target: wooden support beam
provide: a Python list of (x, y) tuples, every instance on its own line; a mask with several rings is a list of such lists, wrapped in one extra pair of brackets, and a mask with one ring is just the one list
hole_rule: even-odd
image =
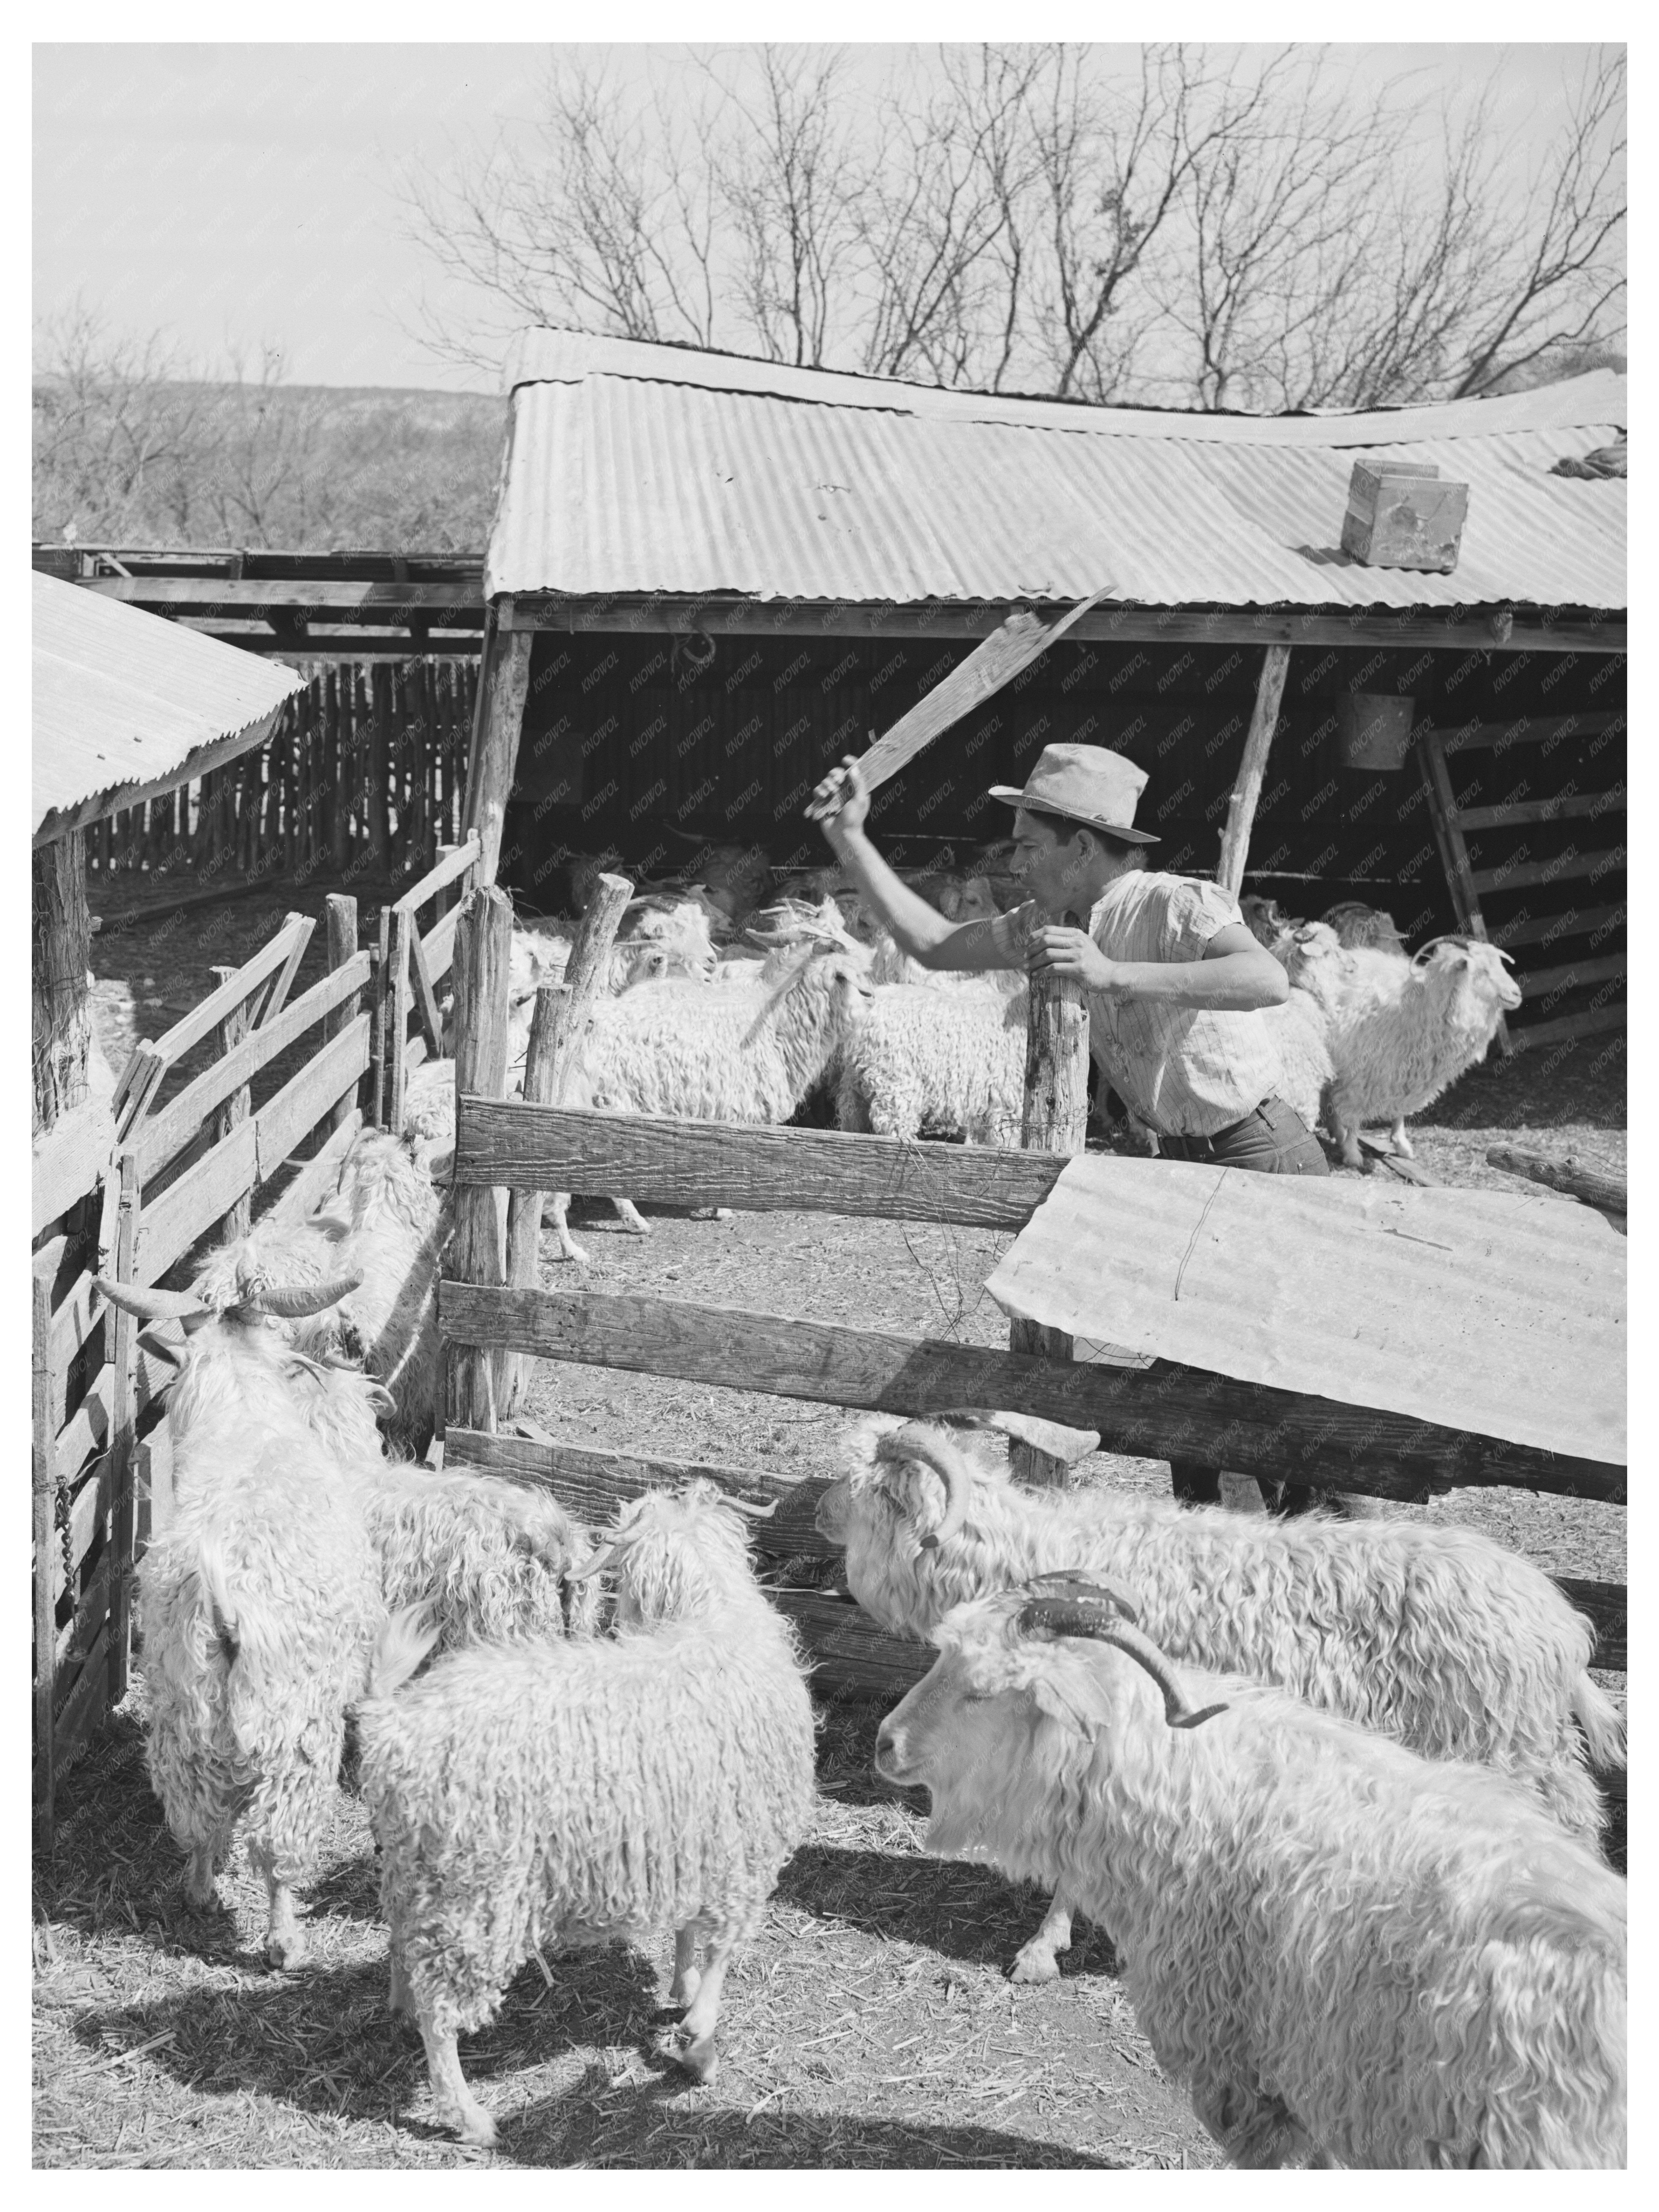
[(1625, 811), (1626, 794), (1622, 787), (1613, 792), (1569, 794), (1532, 801), (1505, 802), (1491, 805), (1457, 809), (1455, 819), (1466, 834), (1490, 829), (1520, 827), (1570, 818), (1596, 818), (1605, 813)]
[[(332, 893), (324, 900), (328, 968), (331, 977), (363, 964), (359, 961), (357, 902), (354, 896)], [(324, 1020), (324, 1036), (330, 1039), (338, 1035), (357, 1017), (361, 1007), (362, 987), (360, 983)], [(354, 1110), (354, 1102), (343, 1097), (330, 1114), (328, 1127), (331, 1133), (339, 1130)], [(343, 796), (340, 811), (343, 837), (347, 807)]]
[(1558, 1160), (1528, 1148), (1497, 1145), (1487, 1149), (1486, 1158), (1489, 1165), (1577, 1199), (1600, 1210), (1623, 1215), (1627, 1213), (1627, 1182), (1587, 1166), (1570, 1154)]
[(386, 1127), (395, 1134), (403, 1130), (408, 1064), (405, 1058), (408, 1017), (413, 1003), (410, 942), (418, 931), (415, 915), (409, 910), (389, 909), (391, 947), (385, 990), (386, 1006)]
[[(1028, 991), (1027, 1047), (1021, 1138), (1021, 1150), (1066, 1159), (1085, 1150), (1088, 1107), (1089, 1007), (1080, 982), (1055, 975), (1035, 975)], [(1011, 1353), (1069, 1363), (1073, 1359), (1073, 1340), (1066, 1332), (1017, 1316), (1009, 1322)], [(1010, 1448), (1010, 1467), (1016, 1478), (1039, 1484), (1065, 1486), (1070, 1474), (1066, 1461), (1018, 1439)], [(1080, 927), (1079, 916), (1067, 913), (1066, 923)]]
[(1595, 935), (1625, 925), (1627, 916), (1626, 904), (1622, 902), (1584, 909), (1569, 908), (1564, 914), (1523, 916), (1492, 927), (1489, 933), (1491, 941), (1504, 948), (1531, 944), (1553, 945), (1557, 939)]
[[(112, 1417), (109, 1443), (112, 1507), (108, 1704), (112, 1709), (124, 1699), (127, 1689), (133, 1564), (133, 1453), (137, 1424), (136, 1382), (137, 1318), (125, 1310), (117, 1307), (113, 1330)], [(137, 1157), (130, 1148), (120, 1153), (115, 1280), (133, 1283), (142, 1200)]]
[(923, 1416), (976, 1404), (1098, 1431), (1105, 1449), (1157, 1458), (1177, 1457), (1300, 1484), (1410, 1499), (1420, 1491), (1495, 1482), (1623, 1503), (1628, 1479), (1625, 1467), (1534, 1449), (1370, 1408), (1246, 1382), (1161, 1360), (1145, 1370), (1047, 1361), (958, 1343), (914, 1339), (716, 1306), (641, 1297), (492, 1288), (447, 1279), (441, 1285), (441, 1329), (447, 1342), (526, 1352), (546, 1358), (847, 1407)]
[(465, 827), (478, 836), (482, 850), (477, 882), (493, 885), (499, 860), (505, 809), (514, 780), (528, 686), (532, 637), (494, 630), (486, 641), (479, 696), (479, 715), (467, 777)]
[(1236, 899), (1241, 895), (1250, 836), (1273, 738), (1275, 732), (1290, 659), (1290, 647), (1275, 643), (1266, 649), (1239, 769), (1229, 802), (1216, 880), (1219, 887)]
[(1559, 741), (1576, 736), (1589, 736), (1622, 730), (1627, 719), (1622, 709), (1553, 716), (1520, 715), (1509, 721), (1473, 722), (1434, 731), (1441, 749), (1446, 755), (1483, 750), (1507, 750), (1515, 744)]
[[(988, 636), (1011, 612), (1008, 601), (931, 602), (905, 607), (890, 603), (720, 599), (661, 593), (577, 595), (505, 594), (495, 603), (495, 618), (503, 632), (520, 635), (538, 630), (672, 635), (696, 629), (709, 635), (974, 639)], [(1331, 607), (1308, 611), (1285, 607), (1192, 610), (1126, 605), (1097, 608), (1079, 622), (1072, 635), (1076, 643), (1110, 641), (1187, 645), (1432, 648), (1472, 653), (1493, 650), (1492, 636), (1483, 610), (1458, 619), (1413, 608), (1385, 614)], [(1626, 648), (1626, 623), (1595, 617), (1569, 621), (1516, 618), (1504, 651), (1623, 654)]]
[(37, 841), (32, 856), (32, 1008), (33, 1135), (46, 1133), (88, 1097), (87, 1066), (92, 1029), (87, 979), (91, 930), (86, 887), (86, 842), (77, 829), (44, 844)]
[(1525, 998), (1531, 1000), (1589, 987), (1595, 983), (1625, 976), (1627, 972), (1627, 957), (1622, 954), (1595, 959), (1580, 960), (1523, 975), (1518, 979)]
[(1626, 872), (1626, 849), (1622, 848), (1583, 854), (1570, 853), (1544, 860), (1506, 864), (1474, 872), (1469, 880), (1475, 893), (1510, 891), (1588, 877), (1599, 881), (1602, 877)]
[[(574, 994), (570, 985), (559, 983), (539, 986), (531, 1025), (523, 1084), (524, 1102), (532, 1106), (556, 1105), (556, 1066), (561, 1038), (568, 1022)], [(507, 1281), (513, 1288), (535, 1287), (539, 1282), (540, 1231), (545, 1190), (512, 1190), (508, 1201)], [(519, 1410), (528, 1393), (534, 1364), (521, 1354), (504, 1355), (501, 1368), (501, 1413), (507, 1416)]]
[[(245, 1082), (229, 1091), (213, 1117), (211, 1142), (223, 1142), (249, 1116), (252, 1087)], [(231, 1008), (218, 1026), (217, 1036), (222, 1058), (230, 1055), (248, 1034), (250, 1010), (246, 1001)], [(223, 1218), (222, 1242), (234, 1242), (246, 1237), (251, 1223), (251, 1193), (246, 1191), (234, 1200)], [(210, 971), (219, 985), (223, 988), (238, 972), (231, 967), (215, 966)]]
[[(458, 931), (455, 964), (457, 1097), (467, 1091), (498, 1097), (506, 1087), (512, 908), (507, 896), (489, 884), (470, 894)], [(459, 1191), (447, 1264), (459, 1279), (471, 1285), (502, 1285), (505, 1275), (505, 1210), (501, 1194), (487, 1188)], [(488, 1431), (497, 1427), (496, 1362), (489, 1349), (470, 1349), (450, 1355), (443, 1421)]]
[(1051, 1191), (1064, 1165), (1063, 1157), (971, 1145), (919, 1144), (904, 1139), (817, 1130), (678, 1121), (464, 1097), (459, 1102), (453, 1175), (458, 1185), (498, 1185), (514, 1189), (623, 1191), (637, 1200), (693, 1207), (825, 1212), (1018, 1231)]
[(57, 1640), (53, 1570), (57, 1553), (57, 1473), (50, 1359), (51, 1280), (38, 1265), (32, 1273), (32, 1457), (34, 1736), (33, 1796), (44, 1815), (46, 1848), (52, 1849), (55, 1799), (53, 1715)]

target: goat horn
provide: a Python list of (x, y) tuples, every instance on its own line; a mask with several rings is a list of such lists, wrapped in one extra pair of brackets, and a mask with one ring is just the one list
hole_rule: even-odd
[(971, 1474), (961, 1452), (933, 1426), (915, 1421), (883, 1436), (877, 1443), (875, 1457), (888, 1464), (915, 1460), (939, 1475), (947, 1492), (945, 1510), (936, 1528), (922, 1534), (920, 1540), (922, 1550), (936, 1550), (957, 1532), (966, 1520), (971, 1495)]
[(360, 1269), (314, 1285), (264, 1287), (253, 1291), (241, 1303), (247, 1310), (283, 1318), (298, 1318), (318, 1313), (337, 1304), (361, 1286), (364, 1276)]
[(755, 1504), (736, 1495), (726, 1495), (722, 1503), (742, 1514), (757, 1519), (769, 1518), (775, 1513), (780, 1501), (775, 1498), (764, 1505)]
[(1039, 1584), (1054, 1586), (1038, 1594), (1050, 1599), (1072, 1599), (1082, 1605), (1106, 1601), (1133, 1623), (1139, 1620), (1142, 1604), (1138, 1594), (1115, 1578), (1103, 1573), (1063, 1569), (1050, 1571), (1030, 1577), (1026, 1588), (1036, 1589)]
[(1227, 1710), (1224, 1702), (1194, 1710), (1169, 1659), (1142, 1631), (1098, 1604), (1090, 1605), (1066, 1600), (1036, 1598), (1024, 1605), (1017, 1622), (1022, 1633), (1036, 1627), (1046, 1627), (1058, 1634), (1103, 1641), (1126, 1652), (1152, 1676), (1164, 1693), (1166, 1723), (1170, 1729), (1192, 1729)]
[(593, 1578), (613, 1565), (619, 1553), (620, 1547), (613, 1543), (599, 1550), (580, 1566), (573, 1566), (566, 1569), (564, 1579), (570, 1582), (583, 1582)]
[(109, 1304), (120, 1308), (147, 1322), (183, 1319), (204, 1315), (209, 1310), (195, 1294), (142, 1288), (135, 1285), (119, 1284), (96, 1273), (92, 1278), (94, 1286)]

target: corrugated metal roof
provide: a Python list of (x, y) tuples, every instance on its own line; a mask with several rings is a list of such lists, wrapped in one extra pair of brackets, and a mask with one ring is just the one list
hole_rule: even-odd
[(987, 1287), (1008, 1313), (1115, 1346), (1240, 1378), (1616, 1464), (1626, 1464), (1626, 1240), (1595, 1211), (1547, 1193), (1404, 1187), (1334, 1178), (1303, 1182), (1223, 1169), (1089, 1156), (1073, 1160), (990, 1278)]
[(49, 816), (129, 786), (183, 781), (198, 771), (190, 763), (203, 749), (242, 736), (256, 743), (261, 724), (306, 680), (291, 669), (38, 572), (33, 575), (33, 805), (36, 833)]
[[(1120, 601), (1149, 605), (1452, 606), (1491, 603), (1625, 606), (1626, 487), (1551, 477), (1552, 463), (1609, 442), (1626, 421), (1626, 379), (1606, 371), (1511, 398), (1353, 415), (1266, 418), (1179, 414), (987, 397), (562, 332), (529, 331), (507, 370), (514, 404), (504, 484), (486, 565), (486, 592), (734, 592), (761, 599), (885, 602), (1080, 598), (1107, 585)], [(1339, 538), (1353, 458), (1385, 448), (1471, 485), (1459, 568), (1449, 577), (1361, 567), (1340, 553)]]

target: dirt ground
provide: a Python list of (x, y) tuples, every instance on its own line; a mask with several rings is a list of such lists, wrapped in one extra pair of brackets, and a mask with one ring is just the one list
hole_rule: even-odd
[[(289, 1975), (262, 1964), (262, 1894), (240, 1853), (221, 1884), (223, 1910), (196, 1916), (182, 1902), (179, 1862), (144, 1780), (141, 1686), (62, 1786), (56, 1854), (38, 1855), (33, 1899), (36, 2165), (453, 2168), (465, 2166), (1180, 2167), (1218, 2163), (1181, 2090), (1163, 2078), (1120, 1990), (1107, 1938), (1084, 1923), (1057, 1984), (1018, 1989), (1004, 1978), (1042, 1901), (983, 1870), (925, 1857), (919, 1802), (880, 1785), (870, 1768), (880, 1701), (824, 1703), (815, 1825), (782, 1878), (761, 1936), (728, 1979), (719, 2080), (691, 2087), (653, 2051), (668, 1958), (620, 1947), (523, 1970), (495, 2025), (463, 2045), (463, 2063), (502, 2125), (496, 2154), (461, 2149), (433, 2126), (418, 2039), (388, 2017), (372, 1841), (358, 1802), (343, 1796), (310, 1905), (311, 1961)], [(576, 1204), (571, 1221), (591, 1260), (577, 1270), (544, 1238), (544, 1279), (1006, 1346), (1006, 1322), (981, 1291), (1006, 1236), (830, 1217), (748, 1215), (714, 1223), (652, 1208), (649, 1237), (626, 1235), (604, 1203)], [(562, 1439), (814, 1474), (831, 1473), (848, 1418), (823, 1407), (574, 1366), (542, 1368), (530, 1410)], [(1419, 1160), (1441, 1181), (1515, 1186), (1483, 1160), (1500, 1138), (1626, 1171), (1623, 1039), (1477, 1070), (1413, 1127)], [(101, 1027), (115, 1042), (118, 981), (131, 981), (131, 1030), (155, 1036), (207, 988), (206, 963), (247, 957), (289, 904), (320, 913), (315, 900), (281, 893), (93, 942)], [(1626, 1579), (1622, 1510), (1496, 1489), (1454, 1492), (1413, 1513), (1484, 1527), (1554, 1572)], [(1083, 1479), (1163, 1492), (1163, 1465), (1096, 1454)], [(295, 992), (323, 969), (319, 928)]]

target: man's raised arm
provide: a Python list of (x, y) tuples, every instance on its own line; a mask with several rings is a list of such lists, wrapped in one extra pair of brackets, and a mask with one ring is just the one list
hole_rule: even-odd
[(993, 919), (953, 925), (899, 878), (871, 842), (865, 830), (871, 800), (854, 757), (849, 756), (817, 787), (805, 814), (818, 822), (836, 856), (902, 951), (928, 968), (975, 970), (1024, 966), (1022, 952), (1002, 947)]

